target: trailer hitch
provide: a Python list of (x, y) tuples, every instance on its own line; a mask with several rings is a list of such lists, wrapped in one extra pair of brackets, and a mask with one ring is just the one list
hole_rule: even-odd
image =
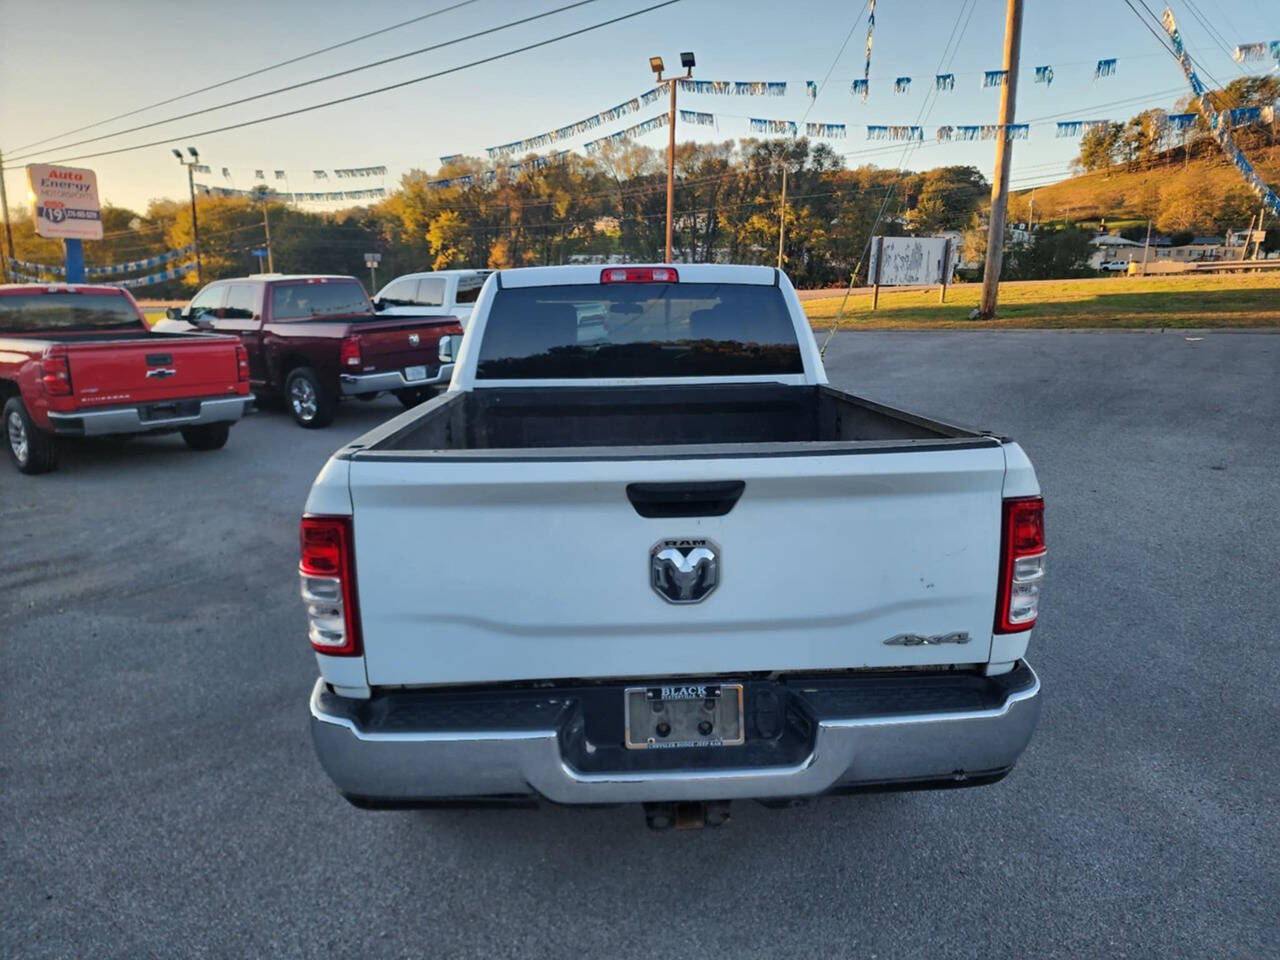
[(674, 828), (680, 830), (700, 829), (704, 827), (720, 827), (730, 819), (730, 800), (715, 801), (683, 802), (665, 802), (643, 803), (647, 827), (659, 831)]

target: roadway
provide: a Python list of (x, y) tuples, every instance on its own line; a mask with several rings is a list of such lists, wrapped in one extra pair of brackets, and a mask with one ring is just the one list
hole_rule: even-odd
[(393, 400), (344, 406), (333, 428), (303, 432), (280, 412), (260, 413), (236, 427), (223, 452), (191, 454), (176, 437), (70, 445), (57, 474), (29, 478), (0, 467), (0, 623), (0, 955), (13, 957), (508, 956), (1192, 957), (1273, 955), (1277, 938), (1277, 696), (1280, 561), (1280, 336), (960, 331), (841, 333), (828, 354), (833, 383), (867, 396), (1016, 436), (1036, 463), (1047, 500), (1049, 563), (1044, 612), (1030, 654), (1045, 686), (1043, 720), (1021, 765), (1002, 783), (981, 789), (823, 799), (785, 812), (740, 802), (723, 829), (651, 834), (637, 808), (364, 813), (342, 802), (314, 761), (305, 701), (315, 675), (296, 590), (297, 520), (312, 477), (334, 447), (401, 409)]

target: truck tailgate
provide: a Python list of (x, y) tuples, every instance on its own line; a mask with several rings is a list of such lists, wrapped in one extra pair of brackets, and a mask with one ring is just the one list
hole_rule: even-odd
[(237, 359), (235, 338), (194, 336), (189, 338), (160, 338), (113, 342), (71, 344), (66, 347), (74, 399), (79, 407), (105, 406), (227, 394), (237, 392)]
[[(989, 657), (996, 592), (1004, 453), (995, 441), (926, 451), (672, 459), (469, 461), (405, 457), (394, 461), (354, 458), (350, 469), (358, 589), (368, 680), (371, 684), (478, 683), (525, 679), (688, 675), (983, 662)], [(720, 565), (719, 586), (699, 603), (672, 604), (650, 586), (651, 547), (667, 538), (712, 540)], [(642, 518), (627, 497), (628, 483), (744, 481), (745, 489), (735, 506), (723, 517)], [(914, 644), (900, 636), (950, 637), (946, 642)]]
[(441, 336), (448, 333), (461, 333), (461, 328), (452, 316), (442, 317), (418, 317), (362, 323), (353, 327), (354, 332), (359, 336), (364, 369), (384, 370), (416, 365), (436, 366), (438, 362), (438, 343)]

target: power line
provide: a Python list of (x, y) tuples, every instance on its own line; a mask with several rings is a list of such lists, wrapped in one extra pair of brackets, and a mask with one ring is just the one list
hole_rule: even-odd
[(148, 104), (138, 108), (61, 133), (13, 148), (8, 152), (16, 152), (40, 145), (114, 121), (216, 89), (296, 63), (368, 39), (417, 23), (477, 2), (477, 0), (462, 0), (443, 8), (316, 50), (175, 96)]
[(131, 146), (62, 158), (53, 162), (62, 163), (124, 153), (244, 128), (362, 99), (500, 60), (594, 31), (681, 2), (681, 0), (662, 0), (662, 1), (629, 13), (549, 38), (443, 70), (354, 94), (267, 116), (183, 135), (170, 137)]
[[(540, 13), (481, 30), (467, 35), (375, 61), (271, 90), (159, 120), (61, 145), (50, 149), (62, 150), (97, 142), (244, 104), (374, 68), (485, 36), (596, 2), (598, 0), (574, 0), (574, 2)], [(37, 154), (25, 154), (10, 159), (15, 162), (30, 158)]]

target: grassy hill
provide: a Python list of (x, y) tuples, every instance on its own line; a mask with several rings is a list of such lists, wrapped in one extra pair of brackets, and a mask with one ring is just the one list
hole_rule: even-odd
[[(878, 310), (871, 312), (870, 288), (855, 288), (846, 305), (842, 329), (1157, 328), (1280, 328), (1280, 272), (1235, 275), (1209, 275), (1133, 277), (1121, 276), (1092, 279), (1001, 282), (999, 316), (992, 322), (969, 322), (968, 313), (979, 303), (980, 283), (957, 284), (948, 289), (947, 304), (939, 306), (937, 289), (882, 289)], [(843, 295), (804, 297), (803, 306), (815, 330), (826, 331), (839, 311)]]
[[(1221, 154), (1212, 154), (1185, 162), (1180, 159), (1152, 169), (1130, 172), (1120, 165), (1109, 172), (1088, 173), (1034, 189), (1035, 221), (1040, 222), (1071, 221), (1084, 225), (1097, 223), (1103, 217), (1110, 228), (1146, 222), (1146, 207), (1154, 201), (1164, 210), (1177, 198), (1199, 198), (1206, 213), (1219, 210), (1229, 191), (1245, 186), (1243, 179)], [(1280, 145), (1248, 151), (1251, 162), (1260, 175), (1273, 185), (1280, 184)], [(1010, 198), (1010, 221), (1027, 220), (1032, 190), (1015, 192)], [(1248, 226), (1248, 217), (1235, 226), (1243, 228)], [(1202, 229), (1211, 229), (1206, 222)]]

